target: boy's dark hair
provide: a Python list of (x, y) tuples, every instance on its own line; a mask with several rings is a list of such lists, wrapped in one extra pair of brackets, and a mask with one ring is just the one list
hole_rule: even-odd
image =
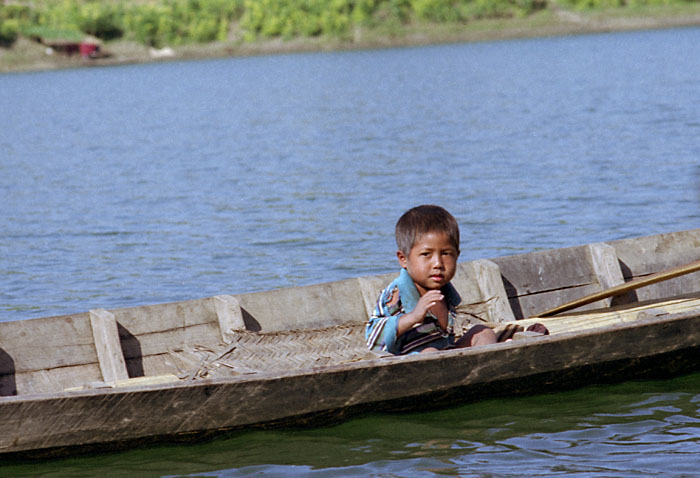
[(431, 232), (444, 232), (459, 252), (460, 235), (458, 223), (454, 217), (446, 210), (440, 206), (432, 205), (422, 205), (410, 209), (403, 214), (399, 219), (396, 225), (395, 232), (396, 240), (399, 250), (408, 255), (415, 242), (416, 238), (423, 234)]

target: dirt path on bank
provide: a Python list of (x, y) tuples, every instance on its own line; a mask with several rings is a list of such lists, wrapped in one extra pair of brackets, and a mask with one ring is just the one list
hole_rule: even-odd
[(493, 41), (521, 38), (556, 36), (608, 32), (690, 27), (700, 26), (700, 5), (681, 11), (647, 10), (637, 15), (626, 11), (579, 13), (561, 9), (555, 7), (539, 14), (520, 19), (479, 20), (463, 25), (431, 25), (405, 26), (397, 31), (386, 32), (369, 30), (355, 30), (352, 40), (344, 40), (324, 38), (304, 38), (289, 40), (273, 39), (250, 43), (232, 42), (192, 45), (157, 50), (134, 43), (124, 41), (102, 45), (104, 58), (86, 59), (76, 55), (70, 57), (57, 54), (48, 54), (45, 46), (20, 38), (11, 49), (0, 48), (0, 73), (47, 70), (84, 67), (117, 65), (163, 61), (186, 60), (303, 52), (366, 49), (464, 42)]

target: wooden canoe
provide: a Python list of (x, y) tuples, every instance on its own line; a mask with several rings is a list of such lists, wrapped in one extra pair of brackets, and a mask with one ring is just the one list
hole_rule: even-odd
[(513, 341), (481, 347), (396, 357), (372, 353), (364, 348), (363, 327), (380, 289), (395, 275), (389, 274), (265, 292), (222, 296), (188, 301), (0, 323), (0, 452), (5, 457), (42, 457), (96, 450), (120, 449), (142, 443), (192, 439), (244, 428), (274, 426), (309, 426), (364, 412), (431, 407), (509, 394), (534, 393), (641, 377), (665, 377), (700, 369), (700, 273), (692, 272), (587, 305), (564, 316), (537, 318), (537, 314), (567, 302), (700, 259), (700, 229), (460, 263), (453, 282), (463, 297), (460, 318), (483, 321), (501, 329), (543, 321), (552, 333), (546, 337), (518, 333)]

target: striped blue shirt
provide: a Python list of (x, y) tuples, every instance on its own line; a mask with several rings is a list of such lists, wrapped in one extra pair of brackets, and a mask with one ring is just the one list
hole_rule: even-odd
[(455, 308), (461, 302), (461, 298), (453, 286), (449, 283), (442, 288), (448, 310), (448, 324), (446, 330), (441, 329), (436, 317), (428, 313), (423, 321), (400, 336), (397, 336), (398, 322), (401, 316), (412, 311), (418, 303), (420, 295), (412, 279), (406, 270), (402, 269), (400, 275), (381, 292), (372, 315), (367, 325), (365, 334), (368, 348), (372, 350), (389, 352), (396, 355), (418, 352), (428, 347), (433, 347), (441, 349), (454, 345), (454, 334), (453, 330), (456, 313)]

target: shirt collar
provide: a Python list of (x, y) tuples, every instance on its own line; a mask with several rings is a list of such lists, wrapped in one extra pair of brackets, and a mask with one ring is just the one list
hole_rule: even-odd
[[(396, 284), (399, 289), (400, 296), (404, 310), (408, 312), (412, 311), (421, 297), (411, 277), (405, 268), (402, 268), (399, 276), (396, 280)], [(440, 289), (444, 295), (449, 309), (453, 309), (461, 303), (461, 298), (452, 284), (448, 283)]]

